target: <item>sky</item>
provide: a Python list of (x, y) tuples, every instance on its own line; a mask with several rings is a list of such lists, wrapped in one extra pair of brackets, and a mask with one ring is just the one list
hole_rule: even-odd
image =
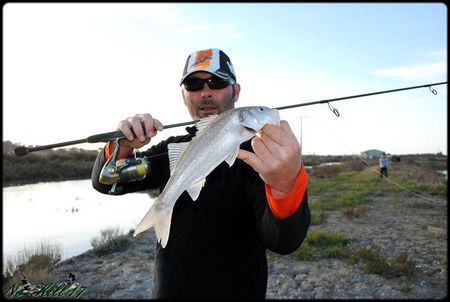
[[(426, 3), (138, 3), (9, 3), (3, 6), (3, 140), (25, 145), (43, 145), (81, 139), (95, 134), (114, 131), (119, 121), (139, 113), (149, 113), (166, 125), (192, 120), (183, 102), (179, 84), (186, 58), (194, 51), (210, 48), (221, 48), (231, 59), (242, 90), (236, 106), (260, 106), (276, 107), (447, 81), (447, 8), (443, 3)], [(372, 149), (379, 149), (390, 154), (447, 153), (447, 84), (434, 86), (437, 95), (425, 88), (329, 103), (340, 113), (339, 118), (324, 104), (280, 111), (281, 118), (287, 121), (301, 143), (304, 155), (349, 155)], [(185, 134), (184, 128), (165, 129), (153, 139), (151, 144), (173, 135)], [(101, 149), (103, 143), (69, 146), (87, 149)]]

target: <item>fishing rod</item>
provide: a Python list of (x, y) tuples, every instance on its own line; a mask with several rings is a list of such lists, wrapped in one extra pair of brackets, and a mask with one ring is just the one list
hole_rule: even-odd
[[(15, 156), (23, 156), (32, 152), (66, 146), (84, 143), (93, 143), (106, 142), (111, 140), (120, 139), (125, 137), (121, 131), (115, 131), (93, 135), (83, 139), (76, 140), (53, 144), (34, 147), (28, 147), (20, 146), (15, 149)], [(313, 105), (320, 104), (328, 104), (330, 107), (329, 103), (348, 99), (359, 98), (376, 95), (421, 88), (429, 88), (434, 95), (438, 93), (431, 87), (446, 84), (448, 82), (439, 82), (435, 83), (422, 85), (402, 88), (355, 95), (309, 102), (277, 107), (273, 109), (282, 110)], [(192, 121), (166, 125), (164, 124), (163, 129), (173, 128), (193, 124), (197, 122), (197, 120)], [(339, 115), (338, 110), (334, 109), (332, 110), (338, 117)]]
[[(93, 143), (106, 142), (111, 140), (120, 139), (125, 137), (121, 131), (115, 131), (93, 135), (83, 139), (76, 140), (47, 145), (40, 146), (34, 147), (26, 147), (22, 146), (15, 148), (15, 155), (20, 157), (32, 152), (37, 151), (50, 149), (60, 147), (78, 144), (87, 143)], [(173, 128), (191, 124), (196, 121), (189, 121), (191, 122), (186, 122), (174, 124), (167, 125), (163, 126), (164, 129)]]

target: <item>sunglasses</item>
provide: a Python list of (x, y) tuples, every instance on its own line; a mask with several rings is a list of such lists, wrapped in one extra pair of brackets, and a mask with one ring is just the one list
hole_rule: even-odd
[(184, 81), (184, 86), (186, 90), (191, 92), (196, 91), (202, 90), (205, 82), (206, 83), (207, 83), (210, 89), (222, 89), (232, 84), (235, 84), (233, 80), (231, 79), (225, 79), (217, 77), (212, 77), (210, 78), (205, 79), (195, 78), (190, 78)]

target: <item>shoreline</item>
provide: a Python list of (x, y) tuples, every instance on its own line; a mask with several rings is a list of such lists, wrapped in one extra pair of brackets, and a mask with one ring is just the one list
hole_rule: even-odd
[(92, 178), (89, 177), (85, 178), (80, 178), (76, 177), (78, 178), (60, 178), (56, 179), (40, 180), (23, 180), (11, 182), (11, 181), (5, 183), (4, 181), (3, 184), (3, 188), (10, 187), (19, 186), (36, 184), (41, 183), (57, 182), (68, 181), (84, 180), (88, 180)]
[[(321, 258), (310, 261), (299, 261), (286, 256), (268, 257), (268, 274), (267, 299), (444, 299), (447, 295), (447, 200), (443, 197), (439, 198), (443, 203), (432, 204), (420, 198), (395, 194), (387, 194), (371, 197), (366, 214), (359, 218), (350, 219), (343, 217), (340, 211), (330, 211), (325, 223), (310, 228), (339, 233), (346, 236), (357, 235), (358, 240), (349, 244), (349, 248), (356, 249), (377, 245), (385, 259), (392, 259), (405, 251), (409, 258), (415, 261), (415, 273), (411, 276), (384, 277), (373, 273), (366, 273), (362, 263), (353, 264), (346, 259), (334, 258)], [(93, 299), (150, 299), (154, 282), (153, 275), (156, 238), (152, 228), (135, 237), (128, 233), (129, 245), (125, 250), (111, 253), (103, 256), (96, 256), (92, 249), (82, 254), (63, 261), (57, 265), (57, 276), (62, 276), (69, 271), (75, 274), (79, 283), (87, 287), (86, 293), (80, 298)], [(439, 228), (439, 232), (432, 231)]]

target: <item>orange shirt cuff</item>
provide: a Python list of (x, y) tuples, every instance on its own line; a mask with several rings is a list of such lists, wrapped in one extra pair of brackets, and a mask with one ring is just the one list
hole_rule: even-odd
[[(114, 150), (115, 146), (113, 145), (113, 141), (108, 141), (106, 145), (104, 151), (105, 149), (105, 160), (107, 161), (110, 157)], [(133, 151), (134, 150), (130, 150), (130, 151), (124, 158), (130, 155)], [(119, 160), (121, 158), (116, 158), (116, 160)]]
[(265, 184), (266, 195), (268, 202), (269, 207), (274, 216), (279, 219), (284, 219), (291, 215), (297, 210), (301, 203), (303, 199), (304, 194), (306, 190), (308, 178), (304, 166), (302, 162), (302, 166), (294, 187), (288, 195), (280, 199), (274, 198), (271, 193), (271, 187), (267, 184)]

